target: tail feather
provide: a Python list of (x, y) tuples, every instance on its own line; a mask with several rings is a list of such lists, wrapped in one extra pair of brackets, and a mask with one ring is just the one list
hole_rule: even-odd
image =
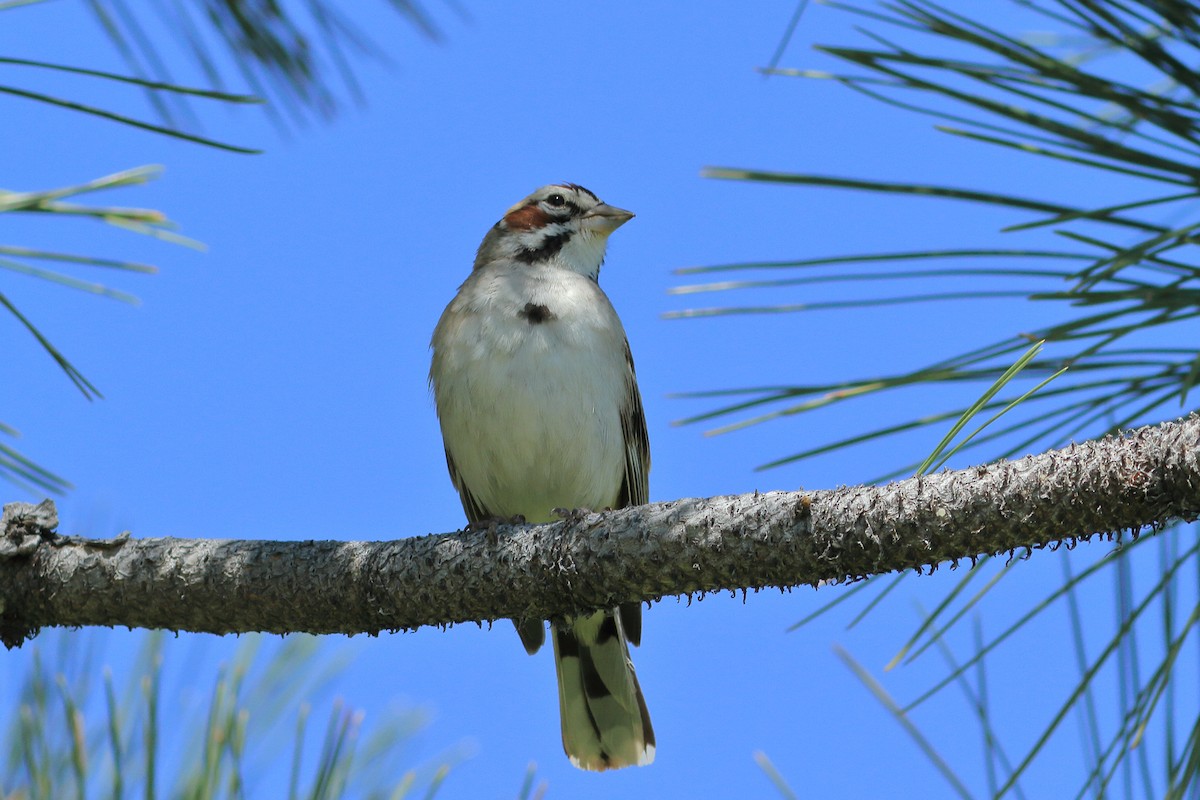
[(563, 746), (571, 762), (582, 769), (599, 770), (652, 763), (655, 752), (655, 739), (643, 696), (630, 658), (621, 613), (614, 609), (552, 625), (552, 631), (559, 691)]

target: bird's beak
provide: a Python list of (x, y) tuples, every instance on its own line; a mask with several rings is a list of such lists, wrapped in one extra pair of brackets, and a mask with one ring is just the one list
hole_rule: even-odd
[(583, 222), (585, 229), (596, 234), (605, 235), (609, 234), (633, 217), (633, 212), (602, 203), (589, 211), (583, 218)]

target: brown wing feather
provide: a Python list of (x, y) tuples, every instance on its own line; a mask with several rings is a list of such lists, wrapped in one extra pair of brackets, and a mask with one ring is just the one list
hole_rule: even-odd
[(650, 451), (645, 416), (636, 380), (636, 375), (630, 348), (626, 339), (625, 351), (628, 368), (626, 379), (626, 398), (620, 416), (625, 448), (625, 472), (616, 507), (621, 508), (634, 505), (641, 505), (648, 502), (648, 476), (650, 468)]
[(477, 501), (463, 482), (448, 448), (446, 448), (445, 455), (448, 469), (451, 479), (459, 494), (461, 503), (469, 523), (474, 524), (496, 517), (490, 513)]
[[(621, 412), (621, 422), (625, 447), (625, 471), (617, 504), (619, 508), (648, 503), (648, 478), (650, 467), (650, 452), (647, 428), (631, 352), (626, 339), (625, 350), (628, 367), (626, 382), (626, 399)], [(620, 605), (619, 611), (626, 639), (635, 646), (640, 646), (641, 628), (641, 603), (634, 602)]]

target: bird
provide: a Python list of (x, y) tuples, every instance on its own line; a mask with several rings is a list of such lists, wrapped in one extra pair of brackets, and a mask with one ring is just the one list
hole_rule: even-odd
[[(635, 215), (603, 202), (593, 192), (573, 182), (543, 186), (510, 208), (481, 241), (472, 270), (442, 314), (432, 335), (430, 382), (441, 430), (449, 473), (470, 524), (516, 519), (534, 523), (551, 522), (568, 510), (614, 509), (647, 503), (650, 454), (646, 422), (627, 336), (612, 303), (598, 284), (609, 235)], [(597, 771), (652, 763), (656, 739), (627, 645), (641, 643), (641, 604), (634, 602), (584, 615), (551, 621), (550, 630), (556, 668), (563, 748), (571, 763), (583, 770)], [(543, 620), (513, 620), (524, 645), (532, 656), (545, 641)]]

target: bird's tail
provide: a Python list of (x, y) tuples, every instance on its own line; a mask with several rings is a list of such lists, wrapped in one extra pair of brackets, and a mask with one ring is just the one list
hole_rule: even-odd
[(552, 635), (558, 681), (563, 743), (567, 756), (575, 766), (588, 770), (602, 770), (652, 763), (655, 753), (655, 738), (645, 703), (630, 657), (621, 614), (614, 609), (552, 625)]

